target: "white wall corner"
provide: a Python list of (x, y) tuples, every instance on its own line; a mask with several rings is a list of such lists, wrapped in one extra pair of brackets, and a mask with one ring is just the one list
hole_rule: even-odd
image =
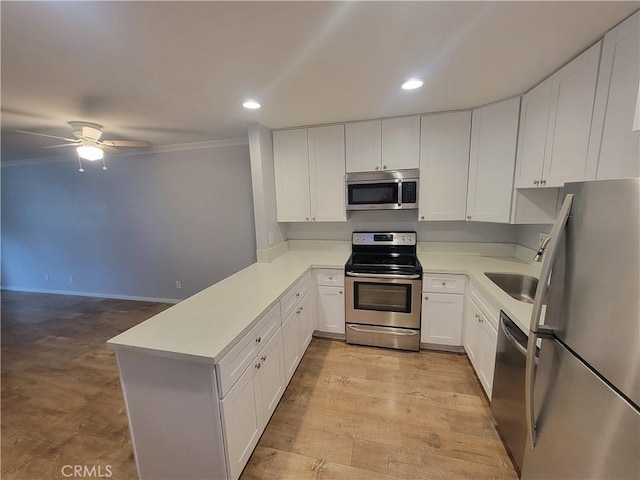
[(257, 249), (256, 251), (257, 263), (269, 263), (276, 259), (285, 253), (289, 252), (289, 245), (288, 241), (284, 241), (270, 248), (262, 249)]

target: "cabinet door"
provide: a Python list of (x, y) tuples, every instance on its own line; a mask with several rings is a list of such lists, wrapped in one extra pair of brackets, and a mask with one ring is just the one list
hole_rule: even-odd
[(455, 294), (441, 294), (428, 293), (423, 294), (422, 311), (421, 342), (426, 343), (442, 345), (459, 346), (462, 344), (462, 324), (463, 318), (464, 296)]
[(382, 131), (382, 123), (379, 119), (370, 121), (349, 123), (345, 126), (346, 148), (346, 172), (356, 172), (380, 170), (381, 166), (382, 143), (381, 139)]
[(308, 158), (307, 129), (293, 129), (295, 130), (273, 131), (274, 168), (277, 210), (277, 222), (297, 222), (310, 220), (309, 162)]
[(545, 186), (562, 187), (566, 181), (581, 181), (585, 179), (587, 155), (593, 110), (601, 46), (602, 42), (599, 42), (553, 75), (553, 85), (543, 175)]
[(344, 125), (334, 125), (308, 129), (310, 184), (311, 216), (312, 221), (346, 221), (345, 194), (345, 148)]
[(319, 331), (330, 333), (345, 334), (345, 310), (344, 291), (343, 287), (318, 286), (319, 326)]
[(527, 188), (537, 187), (542, 178), (543, 164), (545, 151), (552, 87), (551, 79), (548, 79), (537, 86), (525, 95), (522, 100), (518, 146), (516, 178), (515, 182), (516, 187)]
[(265, 425), (269, 421), (277, 406), (279, 401), (283, 394), (287, 384), (285, 372), (284, 355), (282, 335), (280, 330), (264, 347), (259, 356), (259, 363), (261, 366), (259, 370), (263, 417)]
[(225, 433), (227, 461), (232, 480), (238, 479), (261, 435), (265, 424), (263, 413), (260, 391), (259, 371), (254, 365), (250, 365), (245, 372), (230, 390), (221, 402)]
[(480, 339), (480, 358), (477, 373), (489, 399), (491, 399), (497, 346), (497, 331), (481, 312), (482, 318), (480, 325), (479, 333)]
[(514, 174), (520, 98), (514, 98), (474, 110), (472, 116), (472, 132), (467, 207), (467, 219), (474, 221), (509, 223), (510, 215)]
[(298, 318), (300, 333), (300, 351), (302, 357), (312, 338), (314, 327), (311, 295), (306, 295), (296, 310), (296, 314)]
[(388, 170), (419, 168), (420, 128), (420, 117), (414, 116), (412, 117), (391, 118), (382, 120), (382, 170)]
[(288, 384), (294, 373), (301, 359), (300, 343), (300, 329), (298, 320), (298, 316), (294, 310), (286, 319), (282, 326), (283, 346), (283, 354), (286, 383)]
[(588, 154), (587, 179), (610, 179), (640, 176), (640, 131), (632, 131), (632, 127), (640, 77), (640, 13), (637, 13), (605, 35), (597, 85), (593, 121)]
[(463, 344), (466, 352), (474, 368), (477, 369), (479, 360), (479, 343), (480, 339), (479, 324), (479, 316), (481, 315), (481, 311), (471, 299), (467, 296), (466, 301), (466, 307), (464, 311), (463, 324)]
[(424, 116), (421, 121), (420, 166), (419, 220), (464, 220), (466, 213), (467, 190), (471, 125), (471, 111)]

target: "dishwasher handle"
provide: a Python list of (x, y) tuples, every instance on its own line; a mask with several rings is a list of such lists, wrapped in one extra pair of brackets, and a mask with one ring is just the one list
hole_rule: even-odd
[(502, 331), (507, 339), (523, 356), (527, 357), (527, 349), (514, 337), (510, 331), (511, 328), (519, 328), (507, 317), (501, 314), (501, 319), (500, 324)]

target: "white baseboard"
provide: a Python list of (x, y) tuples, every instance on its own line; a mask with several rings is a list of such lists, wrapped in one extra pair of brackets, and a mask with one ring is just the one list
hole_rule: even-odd
[(91, 292), (66, 291), (60, 290), (37, 289), (27, 288), (18, 288), (1, 286), (0, 289), (10, 291), (33, 293), (53, 294), (64, 295), (89, 297), (138, 301), (154, 302), (159, 303), (169, 303), (173, 304), (180, 303), (181, 299), (160, 298), (154, 297), (131, 296), (125, 295), (119, 295)]

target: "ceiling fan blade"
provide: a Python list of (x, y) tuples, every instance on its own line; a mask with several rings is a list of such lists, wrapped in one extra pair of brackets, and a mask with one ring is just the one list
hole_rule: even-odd
[(113, 153), (118, 153), (120, 150), (116, 148), (111, 147), (111, 146), (101, 144), (99, 147), (100, 148), (106, 152)]
[(107, 146), (120, 147), (150, 147), (151, 143), (147, 141), (140, 141), (118, 140), (105, 140), (100, 143)]
[(84, 125), (86, 126), (82, 126), (82, 134), (83, 136), (97, 141), (98, 140), (100, 139), (103, 133), (100, 129)]
[(63, 140), (71, 142), (75, 142), (78, 140), (63, 137), (45, 134), (34, 132), (19, 130), (12, 130), (15, 132), (27, 134), (40, 136), (62, 140)]
[(80, 141), (76, 143), (61, 144), (57, 145), (45, 146), (42, 148), (47, 148), (47, 149), (51, 148), (70, 147), (76, 147), (80, 145)]

